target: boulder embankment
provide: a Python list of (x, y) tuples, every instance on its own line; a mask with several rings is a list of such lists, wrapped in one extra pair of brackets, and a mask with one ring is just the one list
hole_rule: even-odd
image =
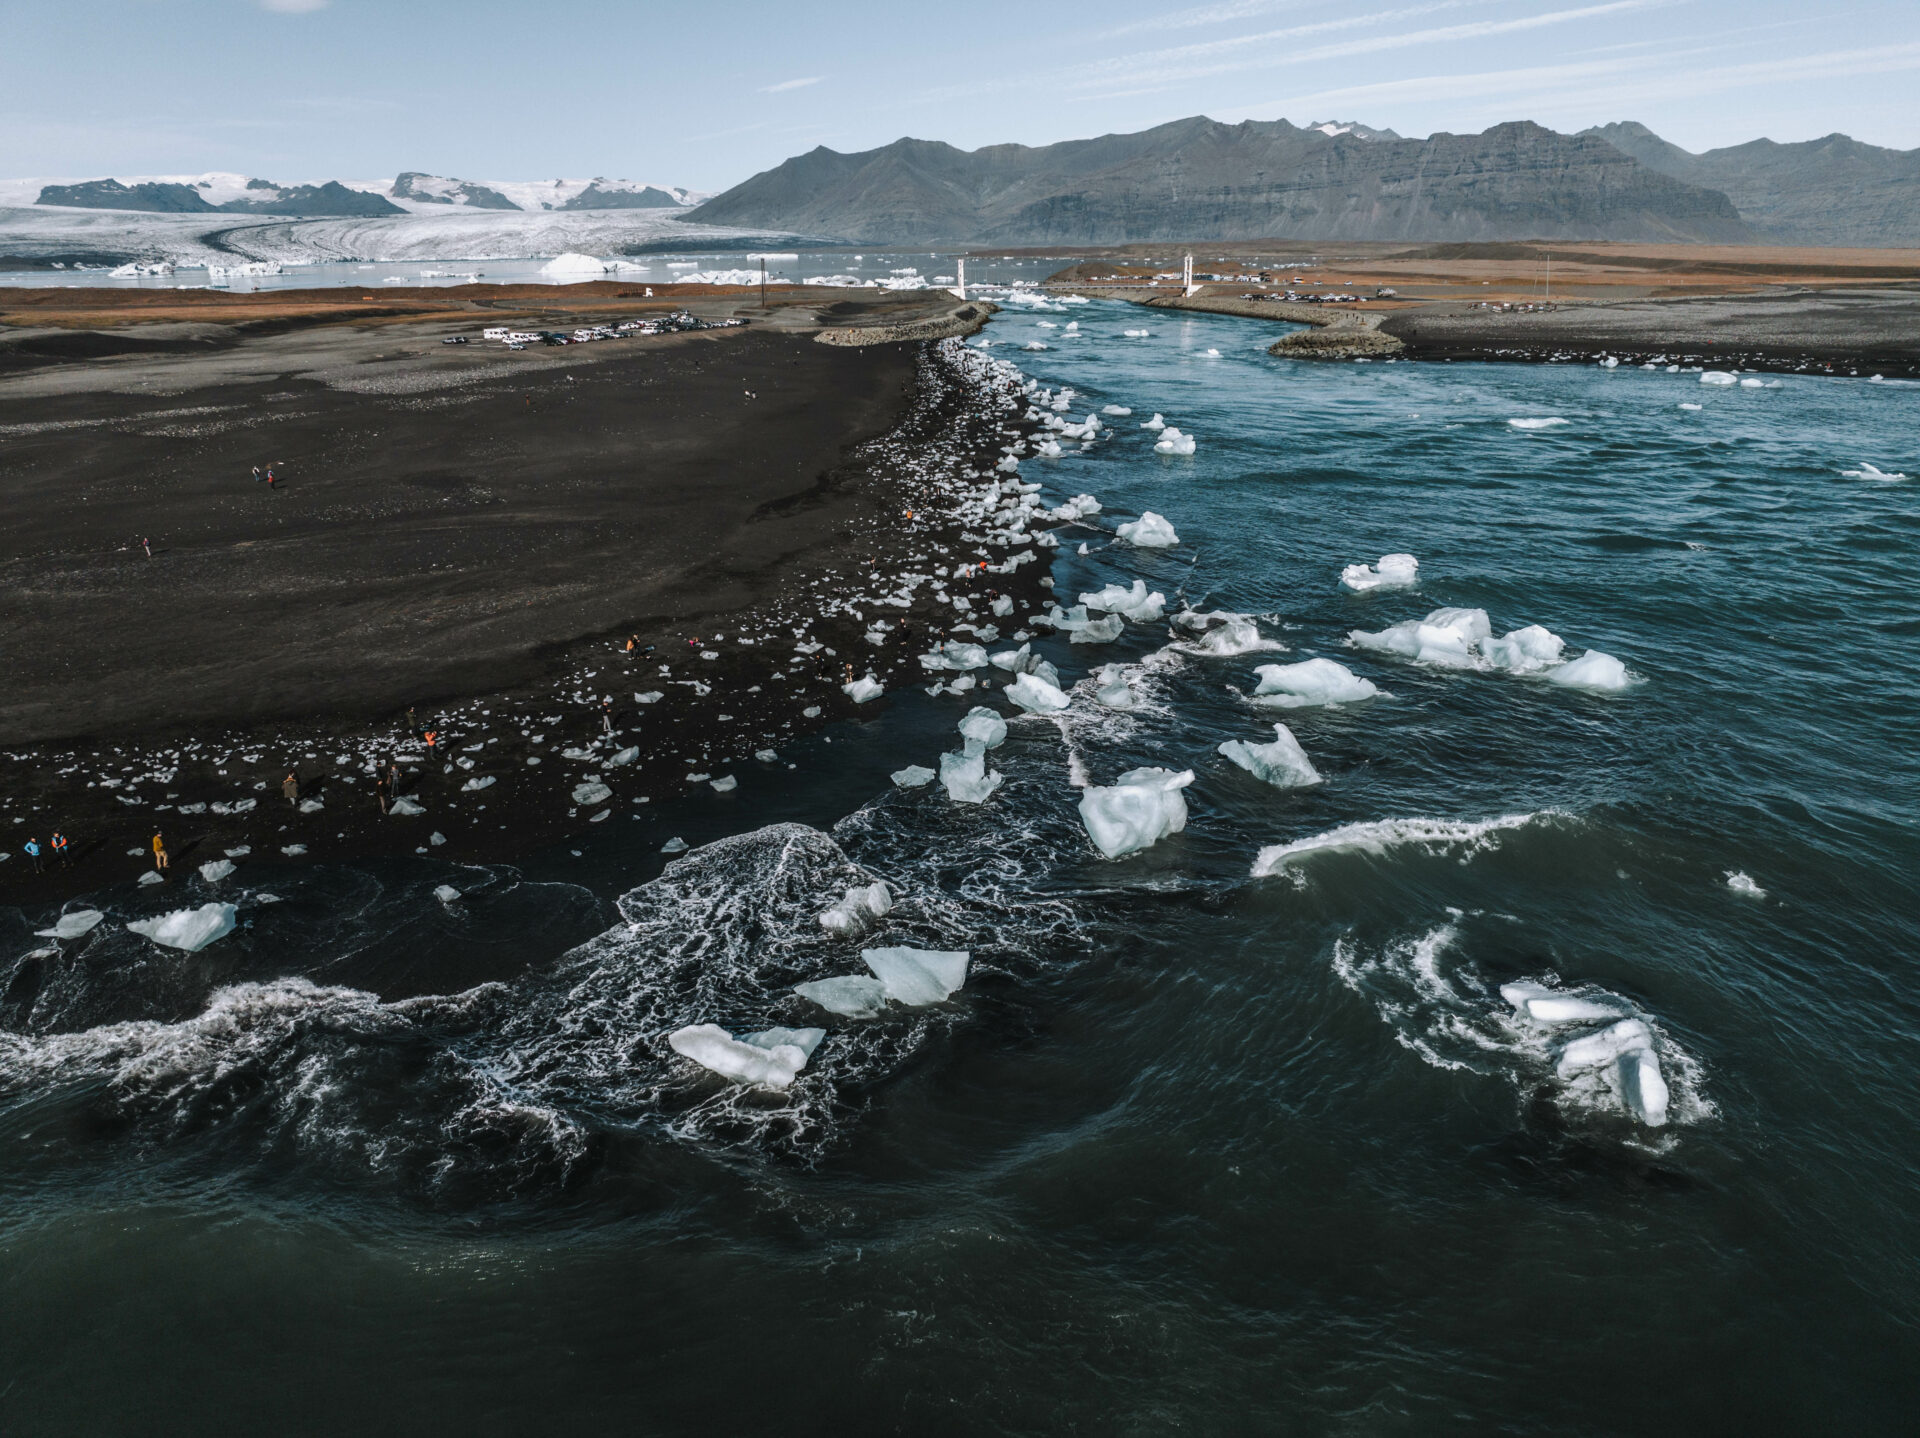
[(1158, 294), (1139, 302), (1150, 307), (1224, 314), (1306, 325), (1310, 328), (1283, 336), (1268, 349), (1276, 357), (1319, 360), (1347, 360), (1398, 355), (1404, 348), (1403, 342), (1378, 328), (1387, 311), (1370, 313), (1330, 305), (1200, 294), (1194, 296)]

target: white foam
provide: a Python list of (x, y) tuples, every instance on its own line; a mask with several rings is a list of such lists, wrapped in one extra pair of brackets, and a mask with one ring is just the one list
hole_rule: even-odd
[(1510, 426), (1517, 429), (1531, 431), (1560, 427), (1570, 423), (1567, 419), (1559, 417), (1541, 417), (1537, 418), (1513, 418), (1506, 421)]
[(1474, 853), (1498, 843), (1498, 835), (1557, 813), (1551, 810), (1511, 815), (1480, 821), (1464, 821), (1424, 818), (1401, 818), (1350, 823), (1322, 833), (1287, 843), (1262, 847), (1251, 869), (1252, 877), (1269, 877), (1313, 856), (1336, 852), (1361, 852), (1383, 857), (1392, 848), (1409, 845), (1430, 849), (1463, 847)]
[(1356, 675), (1338, 662), (1324, 658), (1315, 658), (1288, 665), (1263, 665), (1254, 669), (1259, 681), (1253, 696), (1254, 702), (1269, 707), (1290, 708), (1358, 702), (1377, 696), (1380, 692), (1372, 682)]
[(1219, 745), (1217, 752), (1265, 782), (1279, 788), (1305, 787), (1322, 783), (1322, 778), (1286, 724), (1275, 723), (1275, 741), (1265, 744), (1252, 744), (1239, 740), (1226, 741)]

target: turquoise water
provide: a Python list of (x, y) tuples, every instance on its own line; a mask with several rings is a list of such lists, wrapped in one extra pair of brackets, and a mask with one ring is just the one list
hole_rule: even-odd
[[(205, 1431), (211, 1401), (239, 1428), (530, 1431), (584, 1422), (671, 1433), (749, 1422), (798, 1431), (961, 1433), (1905, 1432), (1916, 1397), (1915, 1000), (1917, 490), (1841, 470), (1916, 471), (1913, 386), (1790, 378), (1757, 390), (1644, 371), (1480, 365), (1304, 365), (1267, 358), (1268, 326), (1098, 303), (995, 319), (989, 348), (1087, 409), (1119, 404), (1109, 440), (1019, 468), (1052, 502), (1090, 491), (1104, 512), (1059, 536), (1058, 594), (1141, 578), (1172, 602), (1253, 615), (1269, 650), (1218, 657), (1170, 647), (1165, 624), (1134, 624), (1111, 646), (1041, 642), (1067, 682), (1127, 662), (1139, 709), (1103, 710), (1083, 685), (1061, 721), (1014, 718), (988, 804), (891, 789), (886, 773), (953, 747), (966, 698), (904, 692), (741, 785), (517, 869), (318, 868), (220, 946), (166, 959), (111, 932), (70, 948), (29, 1004), (13, 985), (0, 1052), (0, 1270), (8, 1329), (0, 1392), (10, 1431)], [(872, 873), (897, 890), (888, 941), (973, 951), (968, 985), (947, 1004), (834, 1030), (785, 1096), (743, 1094), (671, 1060), (659, 1034), (696, 1017), (742, 1030), (821, 1020), (787, 985), (859, 965), (812, 925), (822, 897)], [(1347, 642), (1446, 607), (1485, 609), (1496, 636), (1532, 623), (1626, 665), (1629, 688), (1590, 693), (1535, 675), (1424, 664)], [(1498, 990), (1520, 980), (1581, 993), (1644, 1022), (1671, 1094), (1665, 1125), (1640, 1122), (1603, 1071), (1556, 1072), (1572, 1029), (1522, 1021)], [(1079, 827), (1076, 779), (1103, 785), (1141, 764), (1194, 771), (1186, 829), (1127, 859), (1101, 860)], [(1251, 703), (1255, 666), (1330, 657), (1383, 691), (1360, 704), (1273, 710)], [(1325, 782), (1280, 790), (1227, 763), (1219, 743), (1267, 738), (1285, 721)], [(1343, 592), (1341, 568), (1397, 551), (1419, 557), (1416, 588)], [(1183, 541), (1165, 552), (1114, 545), (1112, 526), (1152, 509)], [(1198, 440), (1192, 457), (1157, 455), (1138, 424), (1156, 411)], [(705, 844), (657, 884), (665, 834)], [(5, 918), (9, 955), (33, 947), (39, 913)], [(1258, 853), (1304, 844), (1259, 878)]]

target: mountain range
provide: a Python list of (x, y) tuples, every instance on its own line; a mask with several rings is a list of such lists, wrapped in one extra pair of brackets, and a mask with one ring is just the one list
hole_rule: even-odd
[(1418, 141), (1346, 121), (1296, 127), (1285, 120), (1231, 125), (1195, 116), (1141, 132), (1037, 147), (998, 145), (971, 151), (911, 138), (853, 155), (817, 147), (712, 198), (690, 215), (695, 222), (775, 228), (866, 242), (1074, 246), (1164, 240), (1288, 237), (1334, 240), (1482, 241), (1520, 238), (1871, 245), (1920, 244), (1920, 153), (1888, 150), (1839, 137), (1787, 146), (1765, 140), (1695, 156), (1630, 122), (1566, 136), (1527, 121), (1497, 125), (1476, 136), (1438, 133)]
[(315, 217), (364, 217), (434, 212), (462, 208), (514, 211), (580, 211), (622, 209), (682, 209), (703, 197), (678, 187), (662, 187), (602, 177), (544, 182), (471, 181), (404, 171), (392, 181), (365, 181), (286, 185), (240, 175), (218, 173), (192, 177), (157, 177), (123, 181), (112, 178), (40, 185), (32, 203), (43, 206), (164, 213), (225, 213)]

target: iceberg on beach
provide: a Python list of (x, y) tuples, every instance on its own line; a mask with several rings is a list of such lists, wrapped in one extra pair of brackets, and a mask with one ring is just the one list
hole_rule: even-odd
[(901, 770), (893, 772), (890, 777), (893, 783), (900, 788), (915, 788), (924, 787), (936, 777), (936, 771), (925, 766), (909, 765)]
[(735, 1082), (779, 1088), (787, 1088), (825, 1036), (825, 1030), (774, 1028), (737, 1040), (716, 1024), (700, 1024), (681, 1028), (668, 1036), (668, 1043), (676, 1052)]
[(230, 876), (235, 870), (236, 866), (232, 860), (222, 858), (201, 864), (198, 871), (204, 882), (216, 883)]
[(1340, 581), (1343, 587), (1354, 592), (1364, 592), (1376, 589), (1408, 587), (1418, 582), (1418, 559), (1411, 554), (1397, 553), (1382, 556), (1375, 567), (1359, 563), (1347, 565), (1342, 571)]
[(888, 998), (910, 1008), (944, 1001), (964, 985), (970, 960), (969, 951), (929, 951), (897, 946), (863, 950), (861, 958), (884, 987)]
[(1122, 774), (1112, 786), (1090, 786), (1084, 790), (1078, 808), (1092, 844), (1107, 858), (1114, 859), (1148, 848), (1168, 835), (1184, 830), (1188, 810), (1181, 791), (1195, 780), (1193, 770), (1177, 772), (1155, 767), (1143, 767)]
[(1252, 697), (1254, 702), (1269, 707), (1291, 708), (1356, 702), (1374, 697), (1380, 692), (1372, 682), (1356, 675), (1338, 662), (1324, 658), (1315, 658), (1288, 665), (1262, 665), (1254, 669), (1259, 681)]
[(197, 951), (234, 931), (237, 910), (234, 904), (215, 902), (192, 909), (175, 910), (152, 919), (128, 922), (126, 929), (148, 938), (154, 943), (191, 952)]
[(1252, 744), (1238, 740), (1225, 741), (1218, 746), (1217, 752), (1266, 783), (1279, 788), (1305, 787), (1322, 783), (1322, 777), (1314, 767), (1295, 737), (1285, 724), (1275, 723), (1275, 741), (1265, 744)]
[(1008, 731), (1005, 719), (994, 710), (978, 705), (960, 720), (957, 727), (965, 742), (968, 754), (977, 754), (997, 747), (1005, 740)]
[(1039, 713), (1057, 712), (1068, 708), (1070, 702), (1068, 696), (1053, 684), (1035, 674), (1022, 672), (1003, 691), (1005, 698), (1023, 710)]
[(1110, 643), (1120, 638), (1124, 630), (1124, 622), (1120, 614), (1113, 613), (1100, 620), (1091, 620), (1071, 627), (1070, 642), (1076, 644), (1089, 644)]
[(1172, 525), (1163, 517), (1151, 511), (1145, 511), (1138, 520), (1120, 524), (1116, 531), (1117, 537), (1123, 542), (1142, 548), (1159, 548), (1176, 546), (1180, 541)]
[(865, 703), (877, 698), (884, 692), (884, 687), (869, 673), (861, 678), (840, 686), (852, 701), (857, 704)]

